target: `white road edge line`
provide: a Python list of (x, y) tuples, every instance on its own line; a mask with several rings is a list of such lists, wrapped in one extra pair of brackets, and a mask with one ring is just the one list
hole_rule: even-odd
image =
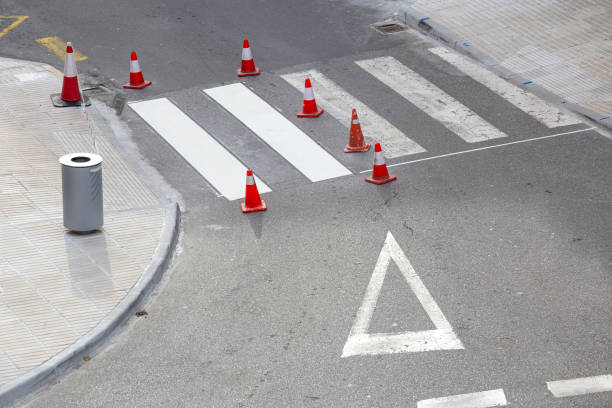
[(612, 391), (612, 375), (599, 375), (601, 376), (596, 376), (564, 380), (553, 381), (547, 382), (547, 387), (552, 394), (557, 398), (581, 395), (595, 393)]
[[(371, 355), (418, 352), (440, 350), (459, 350), (465, 348), (454, 332), (450, 324), (389, 230), (386, 238), (349, 335), (343, 349), (341, 358), (359, 355)], [(371, 321), (391, 259), (395, 262), (412, 291), (435, 326), (435, 330), (413, 331), (397, 333), (368, 333)]]
[(472, 393), (455, 395), (451, 396), (422, 400), (417, 402), (417, 408), (487, 408), (491, 407), (504, 406), (508, 405), (503, 389), (492, 390)]
[(389, 56), (365, 60), (355, 61), (356, 64), (393, 90), (408, 101), (439, 122), (467, 142), (472, 143), (480, 142), (492, 139), (506, 137), (507, 135), (482, 118), (470, 109), (435, 85), (394, 58)]
[(350, 170), (345, 167), (328, 152), (269, 104), (242, 83), (231, 84), (203, 90), (203, 92), (212, 98), (246, 126), (256, 135), (282, 156), (311, 181), (315, 182), (352, 174)]
[[(230, 200), (244, 197), (245, 191), (246, 167), (224, 147), (179, 108), (167, 98), (158, 98), (149, 100), (127, 103), (131, 108), (146, 122), (177, 152), (218, 192), (217, 196), (223, 196)], [(260, 193), (270, 192), (271, 190), (263, 181), (256, 177), (256, 182)]]
[(474, 62), (470, 61), (467, 57), (443, 47), (429, 48), (429, 51), (455, 67), (476, 81), (482, 84), (505, 99), (524, 112), (530, 115), (548, 127), (553, 128), (583, 123), (574, 117), (559, 110), (551, 104), (507, 81), (490, 71)]
[[(398, 163), (387, 165), (387, 167), (394, 167), (425, 161), (454, 156), (463, 154), (506, 146), (551, 138), (588, 131), (596, 129), (595, 127), (592, 127), (571, 131), (556, 134), (527, 139), (504, 143), (498, 144), (456, 152), (434, 156)], [(359, 174), (371, 172), (371, 169), (361, 170)]]
[[(383, 144), (386, 158), (392, 158), (425, 152), (426, 150), (389, 122), (316, 69), (280, 75), (282, 78), (299, 91), (303, 90), (305, 77), (311, 78), (318, 105), (322, 106), (328, 113), (346, 127), (350, 127), (351, 111), (355, 107), (366, 140), (371, 143), (378, 141)], [(346, 137), (348, 141), (348, 131)]]

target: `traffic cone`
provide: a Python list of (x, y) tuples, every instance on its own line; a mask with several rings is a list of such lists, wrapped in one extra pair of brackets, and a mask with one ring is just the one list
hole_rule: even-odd
[(375, 152), (374, 163), (371, 177), (366, 177), (365, 181), (377, 184), (384, 184), (391, 181), (396, 180), (396, 176), (392, 175), (389, 175), (385, 161), (385, 158), (383, 153), (379, 141), (375, 145)]
[(242, 55), (241, 68), (237, 72), (238, 77), (253, 76), (260, 75), (260, 68), (255, 66), (253, 58), (248, 39), (243, 39), (243, 46)]
[(352, 109), (352, 114), (350, 130), (350, 135), (349, 142), (345, 148), (343, 152), (363, 152), (368, 151), (371, 145), (369, 143), (364, 145), (364, 139), (357, 114), (356, 109)]
[(140, 67), (135, 51), (131, 51), (130, 70), (130, 83), (122, 85), (124, 88), (135, 89), (142, 89), (152, 84), (152, 81), (145, 81), (142, 73)]
[(83, 102), (90, 106), (89, 99), (81, 95), (78, 82), (76, 64), (73, 51), (72, 44), (71, 42), (67, 42), (62, 90), (60, 94), (52, 94), (51, 98), (53, 105), (58, 107), (75, 106), (80, 106)]
[(321, 115), (324, 111), (322, 108), (318, 108), (315, 100), (310, 79), (306, 77), (305, 83), (304, 96), (303, 107), (301, 111), (297, 115), (297, 117), (317, 117)]
[(247, 169), (246, 179), (246, 183), (245, 202), (241, 204), (242, 211), (246, 213), (258, 211), (263, 211), (267, 209), (265, 202), (260, 198), (253, 174), (252, 169)]

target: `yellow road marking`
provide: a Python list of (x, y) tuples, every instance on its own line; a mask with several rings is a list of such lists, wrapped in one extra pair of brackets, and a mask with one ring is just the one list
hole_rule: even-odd
[(16, 27), (24, 21), (24, 20), (28, 18), (28, 16), (0, 16), (0, 19), (15, 19), (16, 21), (11, 24), (7, 27), (0, 31), (0, 38), (7, 34), (10, 30)]
[[(46, 37), (37, 39), (36, 41), (44, 46), (59, 57), (63, 59), (65, 55), (66, 45), (65, 41), (59, 37)], [(74, 51), (75, 61), (83, 61), (89, 58), (77, 51)]]

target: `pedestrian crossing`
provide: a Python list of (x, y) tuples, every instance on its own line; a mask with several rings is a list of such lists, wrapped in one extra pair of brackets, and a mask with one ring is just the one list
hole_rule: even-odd
[(385, 156), (392, 158), (425, 152), (426, 150), (415, 142), (369, 107), (354, 97), (318, 70), (314, 69), (280, 76), (297, 89), (301, 91), (304, 85), (304, 78), (310, 77), (316, 92), (317, 103), (325, 108), (327, 112), (346, 127), (350, 129), (350, 121), (347, 112), (351, 112), (353, 108), (357, 110), (364, 136), (368, 143), (373, 144), (378, 141), (377, 137), (384, 137)]
[[(175, 105), (166, 98), (161, 98), (141, 102), (130, 103), (130, 107), (137, 113), (202, 175), (209, 182), (224, 196), (230, 200), (242, 198), (244, 193), (242, 184), (233, 181), (244, 179), (247, 168), (226, 149)], [(272, 191), (263, 181), (256, 178), (256, 182), (261, 193)]]
[(315, 182), (351, 174), (351, 172), (297, 127), (261, 98), (241, 83), (237, 83), (204, 90), (204, 92), (216, 101), (276, 151), (283, 156), (311, 181)]
[[(346, 79), (335, 74), (326, 66), (278, 74), (265, 73), (256, 79), (203, 89), (200, 94), (218, 109), (227, 113), (232, 127), (242, 126), (249, 136), (261, 141), (266, 150), (254, 154), (245, 154), (235, 142), (230, 149), (217, 132), (204, 130), (210, 127), (206, 121), (190, 117), (180, 105), (165, 97), (142, 101), (129, 102), (129, 106), (223, 196), (231, 201), (244, 197), (244, 181), (247, 168), (252, 168), (261, 179), (255, 178), (260, 193), (271, 192), (277, 176), (257, 171), (260, 162), (279, 157), (304, 176), (304, 181), (316, 182), (354, 174), (371, 166), (373, 152), (345, 154), (338, 147), (339, 143), (347, 143), (352, 109), (356, 108), (366, 140), (371, 143), (382, 141), (384, 154), (389, 160), (413, 155), (417, 161), (430, 156), (442, 157), (453, 153), (459, 141), (466, 146), (489, 146), (499, 140), (511, 141), (518, 136), (499, 130), (491, 121), (491, 114), (486, 121), (475, 111), (445, 91), (443, 84), (439, 87), (392, 55), (351, 60), (355, 70), (347, 70), (348, 74), (369, 76), (377, 90), (385, 94), (395, 94), (409, 106), (415, 107), (426, 114), (425, 118), (443, 130), (450, 150), (440, 151), (440, 146), (431, 145), (432, 139), (414, 134), (405, 124), (397, 123), (397, 114), (408, 111), (396, 103), (391, 106), (373, 107), (368, 105), (369, 95), (354, 94), (346, 90)], [(547, 129), (578, 124), (578, 120), (454, 52), (441, 47), (428, 49), (440, 61), (451, 65), (507, 102), (517, 107), (520, 115), (528, 115), (536, 119), (545, 134)], [(311, 79), (317, 103), (327, 113), (317, 119), (295, 119), (295, 113), (300, 109), (299, 94), (307, 77)], [(275, 90), (263, 89), (262, 79), (272, 84)]]
[(356, 64), (398, 93), (407, 100), (441, 123), (468, 143), (474, 143), (508, 136), (490, 124), (457, 100), (443, 91), (435, 85), (394, 58), (389, 56), (366, 60), (356, 61)]
[(525, 91), (485, 69), (476, 63), (471, 61), (466, 57), (443, 47), (430, 48), (429, 51), (457, 68), (464, 73), (487, 87), (510, 102), (518, 108), (530, 115), (548, 127), (553, 128), (570, 125), (578, 124), (580, 121), (569, 115), (560, 114), (558, 109), (534, 95)]

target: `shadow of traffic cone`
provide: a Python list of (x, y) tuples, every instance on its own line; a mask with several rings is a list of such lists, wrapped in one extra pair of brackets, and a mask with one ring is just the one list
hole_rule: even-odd
[(243, 39), (243, 46), (242, 55), (241, 68), (237, 72), (238, 77), (253, 76), (259, 75), (260, 71), (259, 67), (255, 66), (253, 58), (248, 39)]
[(347, 153), (352, 152), (364, 152), (368, 151), (371, 145), (369, 143), (364, 145), (364, 139), (357, 114), (356, 109), (352, 109), (352, 114), (350, 130), (350, 135), (349, 142), (343, 151)]
[(67, 42), (62, 90), (60, 94), (52, 94), (51, 99), (54, 106), (58, 107), (81, 106), (84, 102), (87, 106), (91, 104), (88, 98), (81, 95), (78, 82), (76, 64), (72, 44), (71, 42)]
[(145, 81), (142, 73), (140, 67), (135, 51), (131, 51), (130, 68), (130, 83), (122, 85), (124, 88), (135, 89), (142, 89), (152, 84), (152, 81)]
[(267, 209), (265, 202), (260, 198), (253, 174), (252, 169), (247, 169), (246, 179), (246, 183), (245, 202), (241, 204), (242, 211), (246, 213), (258, 211), (263, 211)]
[(375, 145), (375, 152), (374, 163), (371, 177), (366, 177), (365, 181), (377, 184), (384, 184), (391, 181), (396, 180), (396, 176), (389, 174), (385, 161), (385, 158), (383, 153), (379, 141)]
[(315, 100), (310, 79), (306, 77), (305, 84), (303, 106), (301, 112), (297, 113), (297, 117), (317, 117), (321, 115), (324, 111), (322, 108), (318, 108)]

